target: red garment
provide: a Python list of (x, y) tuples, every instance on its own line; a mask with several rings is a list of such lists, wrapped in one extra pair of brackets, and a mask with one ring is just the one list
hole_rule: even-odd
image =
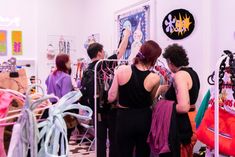
[[(219, 109), (219, 149), (220, 153), (224, 153), (223, 154), (235, 156), (235, 116), (220, 108)], [(197, 131), (197, 133), (198, 139), (207, 145), (211, 148), (214, 148), (214, 109), (215, 108), (211, 107), (207, 109), (207, 110), (201, 124), (200, 125)]]
[[(0, 119), (4, 118), (11, 115), (11, 114), (7, 112), (12, 109), (18, 109), (22, 108), (23, 104), (22, 102), (24, 101), (22, 97), (20, 95), (18, 98), (17, 94), (14, 94), (10, 92), (5, 91), (7, 92), (0, 91)], [(0, 157), (6, 157), (6, 154), (4, 146), (4, 125), (3, 125), (1, 126), (0, 127)], [(7, 122), (12, 122), (13, 119), (6, 121), (0, 121), (0, 124), (9, 123)], [(8, 140), (10, 139), (5, 139), (5, 141)], [(16, 104), (17, 102), (17, 106)], [(15, 105), (12, 105), (13, 104)]]
[[(7, 116), (8, 108), (10, 104), (13, 99), (13, 97), (10, 93), (0, 92), (0, 119), (1, 119)], [(0, 157), (6, 157), (6, 155), (4, 147), (4, 127), (0, 127)], [(5, 123), (5, 121), (1, 121), (0, 123)]]

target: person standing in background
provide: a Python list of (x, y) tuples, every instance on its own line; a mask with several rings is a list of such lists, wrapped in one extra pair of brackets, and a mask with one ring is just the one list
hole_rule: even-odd
[[(47, 87), (47, 94), (53, 94), (59, 98), (63, 97), (64, 95), (68, 93), (74, 89), (72, 84), (71, 75), (70, 77), (71, 67), (71, 61), (69, 55), (62, 53), (61, 53), (57, 55), (55, 60), (56, 68), (52, 73), (50, 73), (45, 82)], [(68, 128), (67, 133), (68, 140), (71, 135), (73, 128)], [(48, 116), (48, 110), (49, 109), (45, 110), (42, 116), (42, 118), (47, 118)], [(51, 100), (50, 98), (51, 103), (53, 104), (57, 103), (57, 100), (52, 98)]]
[[(116, 109), (112, 107), (108, 104), (107, 97), (107, 91), (104, 90), (104, 79), (97, 77), (98, 90), (97, 97), (97, 138), (97, 157), (106, 157), (106, 153), (107, 149), (106, 144), (108, 138), (109, 140), (109, 157), (116, 157), (115, 134)], [(83, 95), (80, 101), (81, 104), (89, 106), (94, 111), (94, 69), (97, 62), (105, 58), (105, 55), (103, 47), (100, 43), (93, 43), (88, 46), (87, 53), (91, 61), (84, 73), (83, 77), (81, 81), (81, 91)], [(123, 35), (120, 40), (118, 48), (115, 54), (111, 55), (108, 59), (118, 59), (122, 58), (124, 53), (125, 53), (131, 31), (128, 29), (123, 30)], [(105, 69), (112, 69), (114, 65), (118, 65), (116, 61), (110, 62), (102, 61), (97, 67), (97, 76), (102, 76), (102, 71), (108, 71)], [(93, 71), (89, 78), (93, 78), (93, 80), (86, 82), (86, 70)], [(106, 136), (108, 132), (108, 137)]]
[[(53, 94), (59, 98), (60, 98), (69, 92), (73, 90), (73, 88), (70, 74), (71, 68), (71, 61), (69, 55), (62, 53), (57, 55), (55, 60), (56, 64), (56, 68), (47, 78), (45, 82), (47, 87), (47, 94)], [(55, 103), (58, 101), (55, 99), (50, 99), (51, 103)]]
[(177, 112), (175, 121), (176, 121), (177, 130), (174, 130), (172, 133), (170, 130), (169, 136), (175, 136), (179, 138), (178, 141), (169, 141), (171, 151), (170, 153), (160, 154), (160, 157), (171, 157), (175, 156), (188, 157), (193, 157), (193, 148), (196, 142), (196, 136), (195, 132), (196, 126), (194, 121), (196, 113), (195, 108), (196, 110), (195, 104), (197, 100), (199, 92), (200, 87), (200, 83), (199, 78), (196, 72), (192, 68), (188, 66), (189, 64), (189, 60), (186, 53), (185, 49), (181, 46), (177, 44), (173, 44), (168, 46), (163, 54), (164, 59), (165, 58), (169, 68), (174, 74), (173, 78), (173, 82), (165, 94), (165, 99), (175, 101), (176, 105), (176, 112)]
[(134, 59), (134, 63), (131, 65), (123, 65), (118, 68), (115, 72), (114, 79), (110, 89), (108, 93), (108, 99), (110, 103), (118, 99), (118, 108), (116, 124), (117, 153), (118, 157), (133, 157), (134, 149), (135, 147), (135, 157), (150, 157), (150, 148), (146, 141), (150, 130), (151, 125), (152, 113), (151, 106), (156, 95), (157, 90), (160, 84), (160, 77), (155, 73), (151, 72), (151, 68), (154, 66), (157, 59), (161, 54), (161, 49), (155, 41), (151, 40), (147, 41), (141, 46), (139, 51)]

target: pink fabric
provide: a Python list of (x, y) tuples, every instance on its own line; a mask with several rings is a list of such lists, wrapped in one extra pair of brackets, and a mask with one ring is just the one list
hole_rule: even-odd
[(158, 154), (170, 152), (168, 141), (169, 132), (170, 126), (171, 118), (174, 102), (175, 101), (163, 100), (159, 100), (155, 106), (153, 110), (152, 117), (151, 129), (150, 130), (147, 141), (149, 143), (151, 150), (154, 154)]
[[(12, 94), (5, 92), (7, 93), (3, 92), (0, 92), (0, 119), (1, 119), (7, 116), (8, 108), (13, 98)], [(6, 157), (6, 155), (4, 147), (4, 127), (1, 126), (0, 129), (0, 157)], [(0, 123), (5, 123), (5, 121), (1, 121)]]

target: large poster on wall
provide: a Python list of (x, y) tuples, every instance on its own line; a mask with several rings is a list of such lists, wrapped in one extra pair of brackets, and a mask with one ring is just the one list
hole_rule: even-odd
[(116, 14), (117, 30), (118, 42), (122, 36), (123, 30), (128, 27), (131, 31), (131, 35), (129, 39), (127, 49), (122, 59), (126, 59), (131, 60), (135, 57), (139, 50), (139, 49), (143, 42), (149, 39), (150, 27), (150, 19), (149, 21), (150, 13), (150, 5), (146, 3), (142, 3), (144, 4), (139, 4), (135, 6), (129, 7), (127, 8), (129, 9), (123, 9), (122, 11), (118, 11)]

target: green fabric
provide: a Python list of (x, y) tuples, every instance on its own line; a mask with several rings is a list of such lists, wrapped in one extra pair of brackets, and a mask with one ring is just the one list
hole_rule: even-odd
[(196, 128), (198, 128), (204, 116), (204, 114), (207, 108), (208, 108), (208, 104), (211, 94), (210, 96), (210, 91), (209, 89), (203, 99), (198, 111), (196, 116), (195, 119), (196, 124)]

